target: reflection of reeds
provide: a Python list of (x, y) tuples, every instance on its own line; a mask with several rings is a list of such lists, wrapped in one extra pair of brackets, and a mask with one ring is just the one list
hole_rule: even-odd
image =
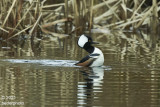
[[(125, 29), (131, 28), (136, 29), (147, 26), (153, 33), (157, 33), (158, 30), (157, 27), (159, 23), (158, 17), (158, 13), (160, 9), (158, 6), (160, 3), (155, 0), (152, 0), (152, 2), (145, 0), (105, 0), (101, 1), (87, 0), (65, 0), (62, 2), (57, 1), (41, 0), (43, 1), (37, 0), (13, 0), (12, 2), (9, 0), (1, 0), (0, 16), (0, 31), (2, 38), (9, 39), (16, 37), (25, 33), (31, 36), (36, 35), (36, 33), (41, 31), (45, 33), (49, 32), (49, 34), (70, 34), (74, 32), (79, 35), (80, 34), (87, 30), (91, 31), (91, 30), (95, 25), (100, 28)], [(57, 22), (60, 20), (66, 20), (63, 22)]]

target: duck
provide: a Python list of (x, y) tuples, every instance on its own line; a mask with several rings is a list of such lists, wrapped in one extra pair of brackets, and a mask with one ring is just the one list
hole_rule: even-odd
[(83, 58), (77, 63), (75, 65), (79, 66), (88, 67), (98, 67), (103, 65), (104, 61), (104, 57), (103, 52), (98, 48), (91, 45), (95, 44), (99, 44), (98, 43), (93, 41), (93, 40), (90, 36), (83, 34), (79, 37), (79, 38), (77, 42), (77, 43), (79, 47), (84, 49), (85, 50), (90, 54), (88, 55)]

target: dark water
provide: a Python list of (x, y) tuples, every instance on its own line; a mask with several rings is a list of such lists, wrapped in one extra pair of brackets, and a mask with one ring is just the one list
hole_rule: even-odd
[(29, 107), (98, 107), (160, 107), (160, 64), (160, 57), (159, 53), (160, 49), (159, 45), (157, 44), (153, 47), (154, 44), (150, 45), (148, 41), (142, 41), (136, 42), (139, 40), (132, 35), (130, 36), (132, 37), (131, 41), (126, 38), (122, 37), (116, 37), (112, 35), (94, 35), (95, 39), (101, 43), (95, 46), (100, 48), (103, 52), (105, 57), (105, 62), (103, 67), (86, 68), (82, 67), (77, 67), (73, 65), (75, 63), (87, 54), (78, 47), (76, 41), (77, 38), (67, 38), (59, 41), (55, 38), (52, 38), (52, 40), (42, 40), (33, 42), (29, 41), (23, 42), (22, 41), (18, 44), (4, 43), (1, 44), (0, 55), (0, 102), (2, 107), (14, 106)]

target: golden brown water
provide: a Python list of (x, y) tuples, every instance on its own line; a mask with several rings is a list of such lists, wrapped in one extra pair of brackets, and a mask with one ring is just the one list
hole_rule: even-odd
[(7, 107), (12, 105), (16, 106), (27, 107), (94, 107), (159, 107), (160, 103), (160, 67), (159, 62), (160, 62), (159, 51), (159, 47), (158, 43), (153, 49), (147, 46), (147, 42), (143, 42), (136, 43), (136, 41), (129, 41), (124, 38), (116, 38), (116, 40), (113, 36), (93, 35), (98, 37), (95, 39), (101, 43), (95, 46), (100, 48), (103, 52), (105, 57), (105, 62), (103, 67), (87, 68), (73, 66), (73, 63), (79, 60), (88, 53), (83, 52), (77, 45), (76, 38), (70, 38), (62, 40), (58, 42), (56, 38), (52, 41), (46, 40), (41, 41), (37, 41), (33, 43), (30, 41), (22, 42), (17, 45), (10, 45), (9, 43), (1, 44), (0, 57), (1, 55), (0, 66), (0, 102), (2, 107)]

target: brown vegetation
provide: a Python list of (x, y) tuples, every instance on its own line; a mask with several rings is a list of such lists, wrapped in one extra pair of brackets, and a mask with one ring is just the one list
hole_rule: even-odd
[(31, 37), (34, 37), (40, 34), (41, 32), (55, 36), (65, 37), (75, 32), (79, 35), (85, 31), (91, 32), (91, 29), (96, 28), (104, 30), (107, 29), (117, 29), (121, 30), (125, 29), (136, 30), (140, 28), (145, 28), (154, 33), (158, 33), (159, 18), (160, 2), (155, 0), (150, 1), (146, 0), (103, 0), (99, 1), (93, 0), (58, 0), (60, 1), (42, 0), (1, 0), (0, 7), (0, 32), (1, 38), (6, 39), (10, 39), (14, 37), (18, 37), (20, 35), (26, 34)]

